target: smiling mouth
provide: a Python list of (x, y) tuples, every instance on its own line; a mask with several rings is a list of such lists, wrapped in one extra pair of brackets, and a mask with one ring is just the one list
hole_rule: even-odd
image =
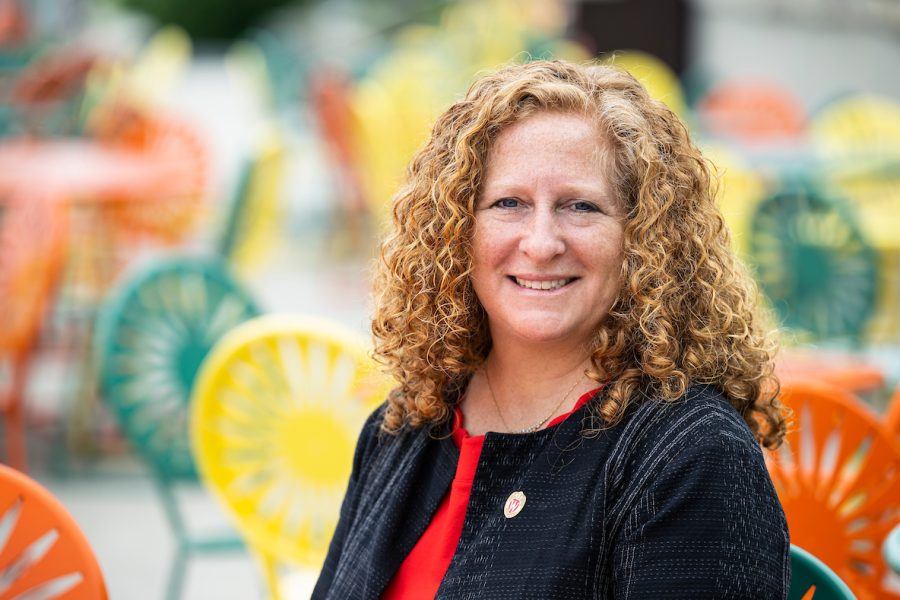
[(526, 289), (539, 290), (555, 290), (563, 287), (576, 280), (578, 278), (563, 278), (555, 280), (542, 280), (542, 281), (522, 279), (514, 276), (510, 276), (511, 281), (512, 280), (519, 286)]

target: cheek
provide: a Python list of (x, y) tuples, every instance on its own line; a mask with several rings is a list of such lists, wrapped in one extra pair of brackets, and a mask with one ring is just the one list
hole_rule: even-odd
[(571, 249), (575, 251), (582, 260), (592, 265), (596, 265), (598, 271), (607, 272), (613, 268), (619, 271), (624, 255), (622, 233), (608, 228), (599, 230), (587, 231), (572, 240)]
[(487, 276), (490, 270), (489, 258), (491, 254), (490, 244), (481, 233), (477, 229), (473, 236), (471, 248), (471, 267), (470, 278), (474, 290), (480, 301), (480, 297), (483, 292)]
[(608, 295), (608, 303), (607, 310), (609, 310), (616, 302), (622, 293), (625, 279), (625, 274), (623, 269), (624, 261), (623, 253), (620, 251), (613, 255), (607, 269), (607, 278), (606, 287)]
[(503, 252), (503, 233), (495, 228), (476, 227), (472, 240), (472, 260), (473, 270), (483, 270), (488, 269), (497, 264), (501, 260)]
[(609, 244), (604, 244), (599, 247), (595, 247), (588, 258), (593, 269), (598, 287), (602, 290), (604, 297), (617, 294), (621, 286), (623, 271), (623, 262), (624, 256), (620, 239), (611, 239)]

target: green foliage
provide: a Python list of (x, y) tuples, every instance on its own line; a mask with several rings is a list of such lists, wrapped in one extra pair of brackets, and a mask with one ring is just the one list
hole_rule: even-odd
[(246, 30), (254, 25), (270, 11), (288, 5), (303, 5), (308, 0), (116, 0), (121, 6), (140, 12), (152, 18), (160, 25), (172, 24), (180, 26), (196, 41), (232, 41)]

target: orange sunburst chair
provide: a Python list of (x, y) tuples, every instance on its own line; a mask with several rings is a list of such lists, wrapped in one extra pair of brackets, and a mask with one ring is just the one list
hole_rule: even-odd
[(867, 394), (880, 393), (886, 382), (885, 374), (879, 366), (866, 361), (860, 357), (849, 354), (815, 352), (799, 349), (783, 353), (776, 367), (779, 378), (783, 381), (797, 380), (802, 381), (814, 379), (831, 384), (863, 397)]
[(120, 180), (116, 185), (124, 187), (104, 189), (101, 198), (67, 198), (70, 214), (70, 248), (74, 251), (69, 255), (70, 295), (94, 308), (134, 258), (150, 250), (176, 245), (188, 237), (201, 216), (209, 179), (209, 156), (204, 140), (193, 124), (168, 114), (135, 108), (122, 103), (112, 104), (94, 109), (86, 128), (98, 144), (129, 154), (141, 161), (154, 164), (168, 175), (148, 186), (145, 181), (135, 186), (125, 186)]
[(85, 536), (65, 507), (48, 491), (33, 480), (15, 470), (0, 464), (0, 574), (0, 598), (55, 598), (59, 600), (106, 600), (107, 594), (99, 564)]
[(900, 385), (899, 383), (889, 402), (884, 418), (885, 428), (894, 435), (895, 439), (900, 443)]
[(174, 243), (183, 239), (195, 222), (206, 194), (209, 175), (209, 157), (205, 143), (193, 124), (169, 114), (136, 108), (123, 103), (115, 103), (110, 106), (98, 108), (88, 125), (91, 134), (102, 143), (138, 153), (176, 160), (184, 166), (178, 173), (177, 186), (173, 186), (173, 181), (159, 182), (164, 195), (151, 201), (110, 203), (109, 214), (114, 222), (129, 236), (149, 238), (167, 243)]
[(710, 91), (701, 99), (698, 109), (700, 119), (706, 129), (714, 134), (747, 142), (759, 142), (773, 140), (797, 140), (804, 134), (806, 129), (806, 117), (805, 110), (799, 101), (786, 90), (773, 83), (748, 81), (733, 81), (721, 84)]
[(0, 357), (8, 364), (9, 380), (0, 394), (0, 413), (6, 438), (6, 462), (21, 470), (26, 468), (25, 428), (23, 398), (31, 357), (38, 340), (46, 313), (50, 307), (64, 261), (66, 230), (64, 223), (65, 214), (52, 202), (34, 198), (27, 201), (10, 200), (0, 208)]
[(877, 417), (857, 398), (841, 388), (817, 381), (792, 380), (783, 384), (783, 402), (794, 411), (794, 421), (783, 447), (766, 455), (767, 465), (786, 513), (792, 542), (813, 553), (843, 579), (860, 599), (900, 598), (900, 593), (883, 583), (888, 570), (880, 551), (882, 541), (900, 520), (900, 446), (885, 430)]

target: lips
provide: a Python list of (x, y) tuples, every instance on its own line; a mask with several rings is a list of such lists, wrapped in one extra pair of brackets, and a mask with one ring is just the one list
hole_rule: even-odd
[(569, 278), (549, 279), (535, 280), (511, 276), (511, 279), (522, 288), (536, 290), (555, 290), (561, 288), (575, 280), (577, 278)]

